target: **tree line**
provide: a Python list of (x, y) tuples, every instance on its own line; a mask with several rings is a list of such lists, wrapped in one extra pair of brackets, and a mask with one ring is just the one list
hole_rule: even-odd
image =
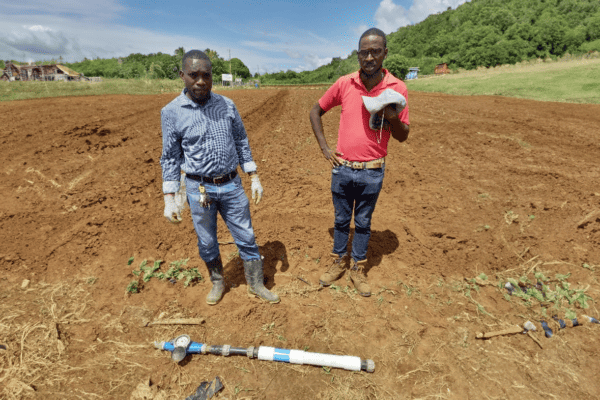
[[(513, 64), (525, 60), (537, 58), (556, 58), (569, 53), (574, 55), (594, 51), (600, 51), (600, 0), (472, 0), (456, 8), (431, 15), (418, 24), (403, 27), (387, 36), (389, 54), (383, 65), (397, 76), (404, 79), (409, 67), (420, 67), (420, 74), (432, 74), (437, 64), (446, 63), (451, 69), (489, 67), (501, 64)], [(123, 58), (85, 60), (77, 63), (64, 63), (69, 67), (88, 76), (98, 76), (110, 78), (148, 78), (177, 79), (184, 51), (181, 46), (172, 55), (160, 53), (146, 55), (132, 54)], [(356, 49), (346, 58), (334, 57), (330, 63), (311, 71), (298, 72), (291, 70), (263, 74), (259, 77), (263, 84), (297, 84), (328, 83), (359, 68)], [(231, 73), (244, 79), (250, 78), (250, 71), (239, 58), (226, 61), (213, 50), (205, 49), (213, 64), (213, 80), (220, 81), (223, 73)]]
[[(138, 78), (161, 79), (178, 79), (183, 56), (186, 51), (181, 47), (174, 51), (173, 55), (160, 53), (145, 55), (138, 53), (121, 58), (101, 59), (97, 58), (93, 60), (85, 59), (81, 62), (64, 64), (77, 71), (87, 76), (97, 76), (109, 78), (118, 78), (133, 79)], [(213, 67), (213, 77), (214, 81), (220, 81), (223, 73), (230, 73), (244, 79), (250, 78), (250, 72), (247, 66), (238, 58), (233, 58), (229, 61), (224, 60), (215, 50), (207, 49), (203, 51), (210, 57)]]
[[(556, 58), (567, 54), (581, 54), (593, 51), (600, 51), (600, 0), (472, 0), (456, 8), (433, 14), (420, 23), (403, 27), (387, 36), (388, 56), (383, 65), (402, 80), (410, 67), (418, 67), (421, 74), (433, 74), (436, 64), (447, 63), (450, 69), (474, 69), (478, 67), (489, 67), (501, 64), (514, 64), (521, 61), (538, 58)], [(331, 63), (312, 71), (297, 73), (290, 71), (261, 75), (262, 83), (291, 84), (305, 84), (321, 82), (332, 82), (344, 74), (359, 69), (355, 50), (345, 59), (333, 59)]]
[(391, 54), (399, 54), (409, 59), (413, 63), (421, 63), (425, 73), (431, 73), (430, 64), (446, 62), (451, 69), (461, 68), (474, 69), (481, 66), (489, 67), (501, 64), (514, 64), (521, 61), (535, 58), (560, 57), (566, 53), (579, 54), (591, 51), (600, 51), (600, 2), (596, 0), (473, 0), (451, 10), (432, 15), (418, 24), (401, 28), (388, 36), (388, 47)]

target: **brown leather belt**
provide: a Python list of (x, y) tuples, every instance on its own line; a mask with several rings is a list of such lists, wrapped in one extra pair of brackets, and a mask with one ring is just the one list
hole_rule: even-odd
[(340, 159), (342, 165), (349, 167), (353, 169), (375, 169), (382, 168), (385, 162), (385, 158), (382, 158), (378, 159), (366, 162), (355, 162), (349, 161), (342, 159)]
[(206, 177), (194, 175), (187, 174), (187, 178), (188, 177), (195, 180), (199, 180), (207, 183), (220, 184), (228, 182), (237, 176), (237, 170), (235, 170), (228, 174), (215, 177)]

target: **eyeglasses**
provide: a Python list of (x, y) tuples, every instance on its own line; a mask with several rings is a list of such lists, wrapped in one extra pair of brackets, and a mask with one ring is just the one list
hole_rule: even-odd
[(363, 58), (367, 58), (370, 53), (373, 57), (377, 57), (380, 56), (383, 52), (384, 50), (381, 48), (377, 48), (379, 49), (362, 50), (358, 51), (358, 53), (359, 57)]

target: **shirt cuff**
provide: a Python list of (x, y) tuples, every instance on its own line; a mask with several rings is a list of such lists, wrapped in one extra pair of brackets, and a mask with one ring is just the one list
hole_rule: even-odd
[(246, 173), (254, 172), (257, 170), (257, 166), (255, 162), (251, 161), (252, 162), (247, 162), (241, 165), (242, 170)]
[(164, 194), (171, 193), (175, 193), (179, 191), (180, 186), (180, 182), (178, 181), (164, 181), (163, 184), (163, 192)]

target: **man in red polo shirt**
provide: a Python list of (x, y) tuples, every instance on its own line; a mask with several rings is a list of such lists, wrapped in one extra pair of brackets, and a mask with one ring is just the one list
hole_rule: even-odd
[[(381, 67), (388, 52), (385, 34), (380, 29), (372, 28), (362, 34), (359, 41), (358, 59), (361, 70), (339, 78), (327, 91), (310, 112), (311, 125), (324, 157), (329, 161), (332, 167), (332, 181), (331, 186), (335, 215), (332, 264), (320, 278), (320, 283), (327, 287), (343, 275), (346, 269), (347, 249), (351, 220), (354, 212), (355, 231), (352, 246), (350, 277), (358, 292), (363, 296), (371, 295), (364, 268), (367, 262), (366, 258), (370, 234), (371, 219), (383, 181), (388, 142), (391, 137), (401, 142), (407, 139), (409, 132), (409, 115), (408, 104), (399, 114), (393, 105), (388, 105), (377, 114), (384, 119), (381, 129), (372, 129), (369, 125), (370, 114), (363, 104), (362, 96), (376, 97), (389, 88), (407, 98), (407, 89), (404, 83)], [(324, 136), (321, 116), (334, 107), (342, 105), (338, 137), (337, 151), (330, 149)]]

